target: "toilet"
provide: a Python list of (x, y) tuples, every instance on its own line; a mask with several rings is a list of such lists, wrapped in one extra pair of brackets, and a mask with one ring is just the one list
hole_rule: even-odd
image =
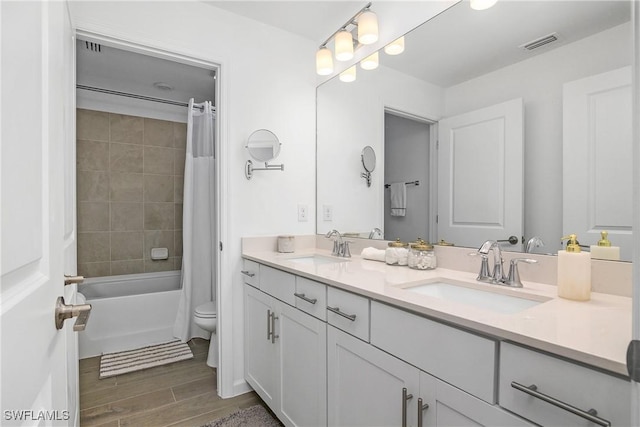
[(207, 361), (207, 365), (211, 367), (217, 367), (217, 340), (215, 335), (217, 326), (217, 317), (216, 302), (212, 301), (203, 304), (196, 307), (194, 311), (194, 323), (199, 327), (207, 331), (211, 332), (211, 336)]

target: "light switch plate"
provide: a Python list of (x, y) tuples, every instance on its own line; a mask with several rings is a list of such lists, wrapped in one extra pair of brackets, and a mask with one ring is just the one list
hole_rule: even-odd
[(323, 221), (332, 221), (332, 205), (323, 205), (322, 210), (323, 217)]
[(298, 221), (301, 222), (306, 222), (308, 219), (308, 206), (303, 204), (299, 204), (298, 207)]

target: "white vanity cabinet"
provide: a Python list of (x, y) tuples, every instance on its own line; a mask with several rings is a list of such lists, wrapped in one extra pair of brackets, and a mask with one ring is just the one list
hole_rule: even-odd
[[(501, 345), (500, 374), (500, 405), (505, 408), (537, 424), (548, 426), (595, 426), (599, 425), (630, 426), (631, 402), (629, 381), (523, 347), (504, 342)], [(584, 417), (595, 417), (591, 421)]]
[[(274, 412), (286, 426), (321, 426), (326, 424), (326, 323), (249, 285), (244, 284), (245, 310), (245, 377), (247, 381)], [(261, 273), (261, 281), (265, 278)]]

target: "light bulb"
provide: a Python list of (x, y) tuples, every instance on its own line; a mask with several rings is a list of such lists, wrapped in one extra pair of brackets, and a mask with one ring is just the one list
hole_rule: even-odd
[(491, 7), (497, 3), (497, 0), (470, 0), (470, 7), (475, 10), (483, 10), (487, 9)]
[(361, 68), (365, 70), (372, 70), (377, 68), (379, 64), (379, 56), (378, 52), (374, 52), (373, 54), (363, 59), (360, 63)]
[(339, 78), (342, 82), (352, 82), (356, 80), (356, 67), (355, 65), (351, 67), (340, 73)]
[(330, 50), (326, 47), (321, 47), (316, 54), (316, 69), (318, 75), (330, 75), (333, 71), (333, 63), (332, 54)]
[(389, 55), (397, 55), (403, 52), (405, 48), (404, 37), (405, 36), (402, 36), (391, 43), (384, 48), (385, 53)]
[(353, 48), (353, 39), (351, 33), (345, 30), (341, 30), (335, 37), (335, 56), (338, 61), (347, 61), (352, 59), (354, 55)]
[(357, 22), (358, 30), (358, 41), (363, 44), (366, 45), (374, 43), (378, 40), (378, 24), (377, 17), (375, 13), (369, 10), (367, 10), (361, 14), (358, 18)]

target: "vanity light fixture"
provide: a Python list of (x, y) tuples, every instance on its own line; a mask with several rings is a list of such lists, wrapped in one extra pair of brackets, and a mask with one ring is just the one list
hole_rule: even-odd
[(347, 61), (352, 59), (354, 55), (354, 50), (361, 44), (368, 44), (375, 43), (378, 39), (378, 23), (376, 14), (370, 10), (371, 1), (366, 6), (361, 9), (336, 31), (321, 44), (316, 54), (316, 70), (318, 75), (330, 75), (333, 71), (333, 62), (331, 59), (331, 51), (327, 46), (332, 40), (334, 41), (335, 57), (337, 61)]
[(402, 36), (386, 46), (385, 46), (384, 50), (386, 54), (391, 55), (396, 55), (400, 54), (404, 52), (405, 46), (404, 36)]
[(361, 68), (365, 70), (372, 70), (377, 68), (379, 64), (379, 55), (377, 51), (371, 55), (363, 59), (360, 63)]
[(497, 0), (470, 0), (470, 7), (475, 10), (483, 10), (487, 9), (491, 7), (497, 3)]
[(356, 67), (355, 65), (351, 67), (340, 73), (339, 77), (340, 81), (345, 82), (352, 82), (356, 80)]

